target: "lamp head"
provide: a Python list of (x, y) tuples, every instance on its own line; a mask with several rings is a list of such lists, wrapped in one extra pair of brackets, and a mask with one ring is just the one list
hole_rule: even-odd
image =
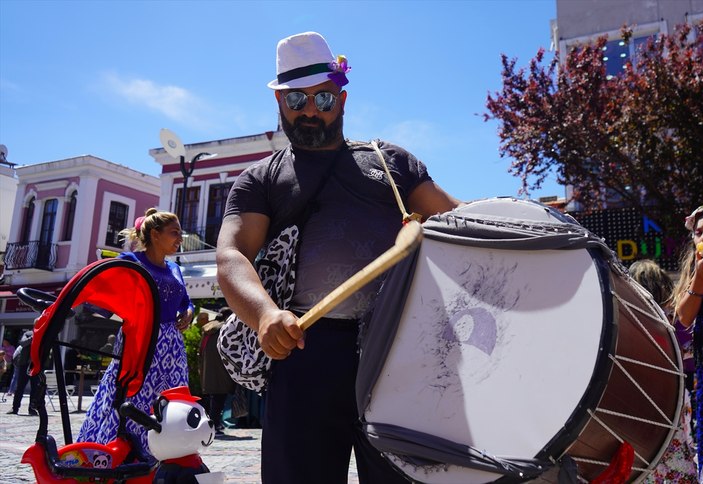
[(160, 130), (160, 140), (164, 148), (172, 157), (176, 158), (185, 157), (185, 148), (179, 137), (169, 129), (164, 128)]

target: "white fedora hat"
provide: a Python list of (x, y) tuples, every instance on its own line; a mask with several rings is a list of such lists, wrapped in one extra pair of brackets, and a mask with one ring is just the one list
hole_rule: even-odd
[(268, 83), (268, 87), (275, 90), (284, 89), (304, 88), (320, 84), (332, 80), (340, 86), (347, 84), (346, 72), (350, 70), (346, 63), (346, 58), (339, 56), (336, 60), (325, 39), (317, 32), (305, 32), (285, 38), (278, 42), (277, 49), (277, 78)]

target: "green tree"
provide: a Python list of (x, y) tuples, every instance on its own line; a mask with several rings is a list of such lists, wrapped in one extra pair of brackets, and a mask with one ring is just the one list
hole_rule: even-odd
[(187, 361), (189, 373), (189, 386), (190, 390), (193, 395), (202, 395), (198, 360), (199, 360), (198, 356), (202, 334), (202, 330), (194, 324), (192, 324), (182, 333), (183, 335), (184, 343), (186, 350)]
[[(590, 209), (601, 207), (603, 201), (619, 197), (625, 206), (632, 206), (658, 220), (670, 234), (681, 233), (684, 215), (703, 201), (703, 33), (703, 24), (699, 24), (695, 39), (688, 25), (678, 26), (673, 35), (663, 35), (649, 41), (638, 54), (636, 65), (627, 64), (620, 75), (608, 79), (602, 53), (607, 39), (603, 36), (591, 44), (578, 46), (567, 53), (564, 64), (559, 65), (559, 52), (549, 63), (544, 60), (544, 51), (540, 50), (527, 68), (516, 69), (516, 60), (502, 56), (502, 90), (489, 95), (484, 120), (499, 121), (500, 155), (513, 158), (509, 172), (522, 178), (522, 192), (528, 195), (530, 190), (539, 188), (546, 177), (555, 174), (559, 183), (574, 186), (573, 200)], [(632, 30), (622, 27), (623, 40), (629, 42)]]

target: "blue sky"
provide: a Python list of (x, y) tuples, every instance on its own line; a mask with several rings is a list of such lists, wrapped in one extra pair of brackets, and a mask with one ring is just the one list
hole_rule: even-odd
[[(501, 53), (518, 59), (518, 65), (525, 66), (541, 47), (550, 49), (550, 19), (556, 18), (556, 0), (356, 1), (133, 1), (0, 0), (0, 143), (7, 145), (10, 162), (25, 165), (89, 154), (157, 176), (161, 167), (148, 154), (149, 149), (160, 147), (159, 129), (170, 128), (187, 144), (262, 133), (276, 128), (277, 113), (272, 92), (265, 86), (275, 75), (275, 47), (280, 38), (312, 29), (325, 35), (334, 54), (346, 54), (351, 68), (345, 119), (345, 136), (363, 141), (378, 137), (401, 145), (426, 162), (434, 179), (449, 192), (464, 200), (517, 194), (521, 181), (507, 173), (511, 160), (498, 157), (497, 123), (483, 121), (487, 93), (500, 89)], [(530, 196), (563, 195), (564, 189), (551, 180)]]

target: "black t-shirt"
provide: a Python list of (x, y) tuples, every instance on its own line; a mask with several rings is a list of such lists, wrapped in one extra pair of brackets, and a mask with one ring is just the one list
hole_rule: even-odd
[[(247, 168), (236, 180), (229, 194), (225, 216), (250, 212), (267, 215), (271, 220), (268, 238), (272, 238), (287, 226), (304, 221), (298, 257), (295, 288), (291, 309), (305, 312), (341, 283), (393, 245), (396, 236), (402, 225), (402, 216), (384, 169), (371, 145), (366, 143), (348, 142), (347, 147), (337, 151), (310, 151), (289, 147)], [(381, 141), (379, 145), (403, 201), (407, 206), (407, 196), (420, 184), (431, 179), (424, 164), (402, 148)], [(333, 310), (328, 316), (338, 318), (358, 318), (366, 310), (378, 288), (377, 284), (370, 284)]]

